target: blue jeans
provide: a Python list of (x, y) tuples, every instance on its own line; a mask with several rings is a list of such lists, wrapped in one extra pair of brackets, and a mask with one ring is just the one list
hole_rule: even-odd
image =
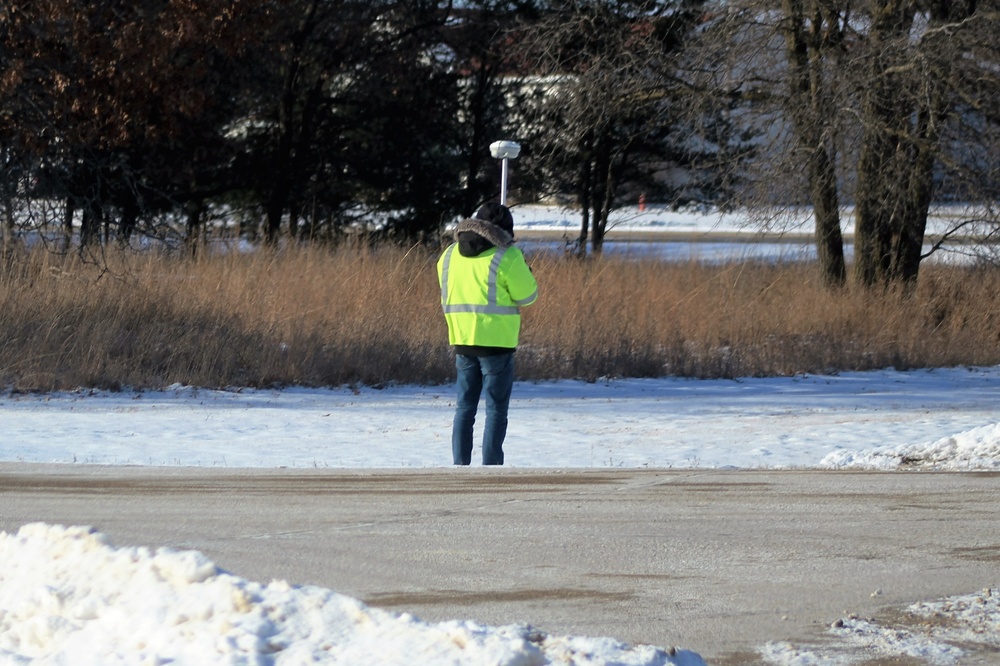
[(502, 446), (506, 433), (508, 421), (507, 417), (514, 376), (514, 352), (480, 357), (456, 354), (458, 396), (453, 425), (452, 442), (454, 465), (470, 465), (473, 446), (473, 428), (480, 396), (485, 388), (486, 416), (483, 437), (483, 465), (502, 465), (504, 461)]

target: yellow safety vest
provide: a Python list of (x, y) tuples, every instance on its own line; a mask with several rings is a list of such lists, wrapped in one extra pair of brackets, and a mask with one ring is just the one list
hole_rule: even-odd
[(463, 257), (456, 242), (444, 251), (437, 264), (442, 306), (449, 330), (449, 341), (451, 345), (515, 348), (518, 343), (520, 324), (520, 308), (534, 303), (537, 298), (537, 284), (518, 247), (499, 248), (494, 247), (474, 257)]

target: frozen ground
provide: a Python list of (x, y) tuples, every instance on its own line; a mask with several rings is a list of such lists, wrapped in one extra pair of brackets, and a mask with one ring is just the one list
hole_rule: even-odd
[[(464, 620), (434, 625), (374, 609), (332, 591), (277, 582), (260, 584), (220, 571), (200, 553), (113, 547), (108, 538), (83, 529), (35, 524), (0, 539), (0, 664), (414, 664), (700, 664), (697, 654), (623, 645), (611, 639), (548, 636), (526, 627), (484, 627)], [(517, 467), (869, 468), (894, 470), (1000, 470), (1000, 367), (993, 367), (706, 381), (672, 379), (516, 384), (506, 447), (509, 465)], [(313, 389), (209, 391), (183, 387), (154, 392), (77, 392), (43, 395), (6, 394), (0, 397), (0, 418), (4, 424), (0, 460), (86, 464), (163, 466), (436, 468), (450, 466), (451, 387), (404, 387), (381, 389)], [(829, 641), (813, 646), (772, 643), (761, 647), (761, 657), (774, 664), (859, 664), (873, 656), (910, 657), (927, 664), (962, 664), (970, 645), (1000, 650), (998, 591), (987, 589), (968, 596), (913, 605), (892, 624), (847, 617), (830, 630)]]
[[(517, 383), (514, 390), (506, 449), (507, 465), (518, 467), (802, 468), (851, 467), (956, 470), (1000, 468), (1000, 367), (923, 370), (909, 372), (881, 371), (734, 380), (637, 379), (594, 382)], [(89, 391), (51, 394), (0, 396), (0, 417), (5, 425), (0, 460), (68, 463), (239, 467), (421, 468), (449, 466), (453, 387), (419, 387), (209, 391), (179, 386), (163, 391), (109, 393)]]

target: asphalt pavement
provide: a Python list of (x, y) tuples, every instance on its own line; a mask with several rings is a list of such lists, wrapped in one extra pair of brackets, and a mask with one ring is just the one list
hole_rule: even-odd
[(201, 550), (227, 572), (261, 582), (279, 579), (333, 589), (382, 608), (410, 612), (427, 621), (470, 619), (493, 625), (527, 623), (556, 635), (611, 636), (629, 642), (681, 647), (701, 653), (710, 664), (747, 663), (754, 649), (770, 640), (812, 641), (845, 614), (872, 615), (918, 601), (974, 592), (1000, 583), (1000, 474), (685, 470), (523, 470), (508, 468), (349, 471), (123, 467), (0, 463), (0, 530), (11, 531), (28, 522), (94, 526), (118, 544)]

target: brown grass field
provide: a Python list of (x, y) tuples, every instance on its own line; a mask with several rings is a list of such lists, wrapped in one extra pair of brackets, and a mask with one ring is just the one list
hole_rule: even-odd
[[(191, 259), (152, 253), (112, 253), (96, 264), (41, 251), (11, 255), (0, 267), (0, 388), (18, 391), (47, 391), (80, 388), (157, 388), (176, 383), (208, 387), (385, 385), (391, 383), (437, 384), (452, 380), (453, 366), (436, 283), (435, 251), (385, 247), (377, 249), (292, 249)], [(824, 373), (889, 367), (904, 368), (1000, 364), (1000, 269), (924, 266), (915, 292), (824, 289), (815, 265), (736, 263), (725, 265), (681, 264), (608, 258), (585, 261), (538, 255), (528, 257), (540, 285), (539, 303), (525, 310), (517, 370), (520, 379), (680, 376), (706, 378)]]

